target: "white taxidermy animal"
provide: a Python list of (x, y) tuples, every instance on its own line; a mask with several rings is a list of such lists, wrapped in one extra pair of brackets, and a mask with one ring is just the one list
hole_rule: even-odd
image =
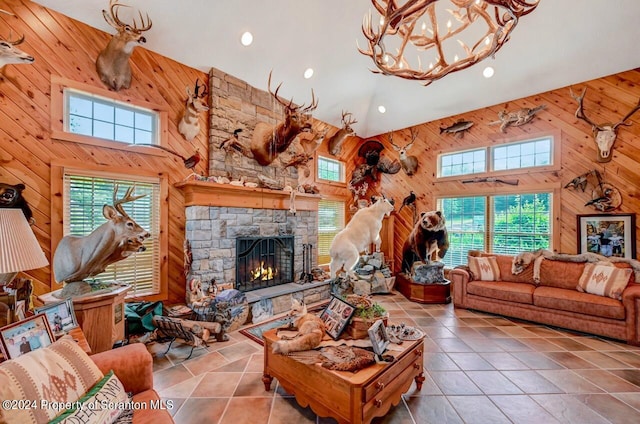
[(361, 252), (368, 252), (369, 247), (373, 242), (377, 253), (380, 249), (381, 241), (379, 234), (382, 227), (382, 221), (384, 216), (388, 216), (394, 210), (394, 206), (387, 198), (381, 198), (369, 207), (358, 210), (343, 230), (338, 233), (333, 240), (329, 251), (331, 259), (330, 266), (330, 278), (335, 278), (338, 271), (343, 267), (349, 276), (354, 279), (356, 278), (353, 268), (357, 263)]

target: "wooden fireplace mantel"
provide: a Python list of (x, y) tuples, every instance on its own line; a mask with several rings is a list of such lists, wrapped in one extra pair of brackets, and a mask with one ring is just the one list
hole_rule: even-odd
[[(184, 181), (173, 185), (184, 192), (185, 206), (211, 206), (262, 209), (279, 209), (288, 210), (290, 206), (290, 197), (291, 193), (279, 190), (273, 190), (265, 188), (255, 188), (201, 181)], [(296, 193), (295, 202), (296, 210), (305, 211), (317, 211), (319, 202), (323, 196), (315, 194)]]

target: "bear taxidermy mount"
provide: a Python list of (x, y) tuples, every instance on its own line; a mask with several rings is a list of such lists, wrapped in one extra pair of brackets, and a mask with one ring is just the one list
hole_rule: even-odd
[(23, 184), (12, 185), (0, 182), (0, 208), (17, 208), (22, 210), (27, 220), (31, 226), (35, 223), (31, 209), (22, 195), (22, 191), (27, 187)]
[(402, 272), (410, 274), (414, 263), (420, 261), (427, 263), (431, 261), (436, 252), (439, 259), (443, 259), (449, 247), (448, 234), (445, 225), (445, 218), (440, 211), (421, 212), (420, 218), (416, 223), (409, 236), (405, 242), (403, 248)]

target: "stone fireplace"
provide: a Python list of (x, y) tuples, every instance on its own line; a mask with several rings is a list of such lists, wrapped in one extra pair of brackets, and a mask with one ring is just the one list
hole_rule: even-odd
[(268, 237), (239, 237), (236, 241), (236, 277), (235, 288), (244, 292), (294, 282), (293, 264), (294, 260), (294, 238), (290, 236), (270, 236)]

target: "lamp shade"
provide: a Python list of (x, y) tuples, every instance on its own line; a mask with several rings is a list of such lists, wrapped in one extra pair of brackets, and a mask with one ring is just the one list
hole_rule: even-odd
[(21, 209), (0, 209), (0, 274), (10, 273), (14, 273), (43, 267), (48, 265), (49, 263)]

